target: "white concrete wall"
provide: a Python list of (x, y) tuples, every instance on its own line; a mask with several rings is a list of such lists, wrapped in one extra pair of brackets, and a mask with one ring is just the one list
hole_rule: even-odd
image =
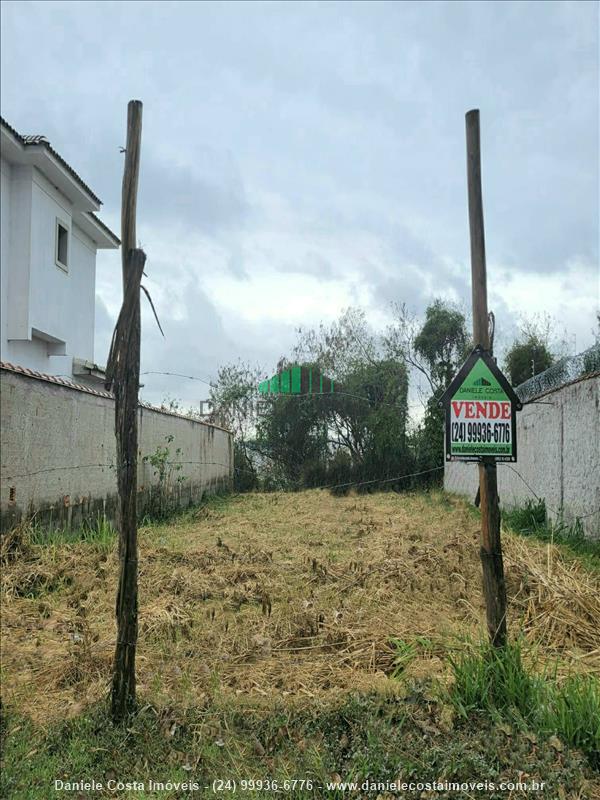
[[(550, 518), (556, 518), (562, 510), (563, 519), (568, 523), (580, 518), (586, 534), (593, 538), (600, 538), (600, 376), (594, 375), (563, 387), (526, 404), (517, 417), (518, 461), (515, 465), (498, 464), (498, 479), (500, 503), (505, 507), (521, 505), (535, 494), (545, 499)], [(478, 484), (477, 464), (453, 462), (445, 465), (444, 488), (474, 500)]]
[[(94, 358), (95, 293), (96, 267), (96, 247), (90, 238), (74, 224), (71, 231), (71, 250), (74, 268), (70, 275), (71, 283), (68, 299), (68, 311), (70, 319), (66, 340), (67, 344), (67, 352), (77, 358), (92, 362)], [(121, 277), (118, 272), (117, 281)]]
[[(69, 388), (1, 369), (1, 386), (0, 473), (1, 477), (0, 504), (3, 529), (11, 526), (24, 514), (36, 513), (40, 520), (57, 524), (71, 524), (105, 511), (109, 518), (113, 518), (116, 494), (116, 470), (110, 466), (115, 464), (114, 401), (110, 395)], [(176, 500), (182, 505), (198, 501), (204, 493), (229, 486), (233, 472), (233, 450), (231, 434), (223, 429), (194, 420), (141, 406), (139, 413), (139, 467), (138, 478), (139, 504), (142, 508), (156, 492), (158, 480), (151, 465), (141, 461), (143, 456), (154, 454), (158, 446), (170, 448), (169, 459), (186, 462), (172, 477), (184, 477), (180, 483), (174, 483)], [(171, 443), (165, 442), (168, 435), (174, 436)]]
[(8, 190), (9, 224), (8, 247), (2, 251), (2, 270), (6, 272), (6, 332), (7, 340), (2, 342), (3, 353), (10, 354), (9, 343), (11, 339), (29, 340), (30, 336), (29, 313), (29, 300), (31, 245), (31, 206), (32, 202), (33, 168), (14, 164), (10, 168), (10, 181), (3, 186), (3, 191)]
[[(96, 244), (72, 222), (72, 204), (64, 195), (54, 188), (38, 169), (28, 166), (11, 165), (3, 159), (2, 180), (2, 273), (6, 276), (2, 284), (3, 316), (1, 346), (3, 360), (50, 374), (64, 374), (64, 360), (52, 359), (57, 355), (68, 355), (71, 363), (73, 357), (92, 361), (94, 336)], [(58, 218), (69, 230), (68, 272), (56, 265), (56, 222)]]
[(7, 307), (8, 285), (8, 257), (10, 246), (10, 220), (11, 194), (10, 190), (11, 176), (11, 164), (3, 158), (0, 161), (0, 340), (3, 350), (7, 339)]

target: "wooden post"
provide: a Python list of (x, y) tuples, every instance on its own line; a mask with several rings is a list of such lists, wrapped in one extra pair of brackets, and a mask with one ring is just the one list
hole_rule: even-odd
[(120, 571), (116, 604), (117, 638), (114, 658), (111, 703), (112, 718), (115, 723), (123, 721), (135, 707), (136, 689), (135, 662), (138, 627), (137, 619), (138, 603), (137, 570), (137, 463), (138, 441), (137, 419), (140, 363), (140, 285), (146, 257), (142, 250), (136, 248), (135, 219), (141, 136), (142, 102), (133, 100), (128, 103), (127, 137), (122, 192), (122, 242), (123, 302), (113, 336), (107, 366), (107, 387), (114, 387), (115, 403), (115, 421), (118, 491), (119, 495), (118, 514)]
[(124, 171), (122, 185), (121, 230), (121, 246), (123, 281), (123, 287), (125, 288), (126, 273), (130, 251), (136, 248), (136, 217), (140, 156), (142, 120), (142, 111), (143, 105), (141, 101), (131, 100), (128, 105), (127, 129)]
[[(506, 642), (506, 593), (500, 533), (500, 514), (498, 500), (496, 465), (494, 459), (484, 457), (479, 465), (479, 482), (482, 526), (480, 555), (483, 573), (483, 587), (486, 606), (487, 625), (491, 643), (496, 646), (504, 646)], [(467, 167), (472, 285), (472, 302), (474, 346), (479, 345), (486, 350), (490, 350), (489, 324), (487, 302), (487, 283), (481, 177), (479, 110), (471, 110), (466, 115)]]

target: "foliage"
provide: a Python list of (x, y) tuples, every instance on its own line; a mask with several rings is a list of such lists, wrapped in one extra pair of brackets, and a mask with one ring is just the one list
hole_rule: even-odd
[(210, 398), (213, 408), (210, 421), (220, 425), (232, 431), (239, 442), (243, 443), (251, 436), (256, 422), (255, 413), (255, 405), (258, 398), (258, 384), (262, 376), (262, 370), (258, 367), (242, 361), (226, 365), (219, 369), (216, 383), (211, 386)]
[[(133, 794), (142, 799), (156, 796), (149, 788), (149, 779), (168, 784), (159, 794), (167, 800), (191, 794), (175, 784), (211, 785), (218, 778), (240, 780), (267, 777), (286, 787), (285, 796), (293, 800), (309, 797), (338, 797), (348, 792), (326, 788), (329, 781), (414, 781), (471, 781), (485, 778), (496, 783), (515, 780), (526, 765), (529, 780), (545, 781), (548, 796), (570, 798), (591, 796), (599, 782), (580, 755), (552, 739), (537, 742), (531, 731), (512, 730), (481, 715), (471, 715), (467, 726), (448, 723), (447, 707), (432, 697), (427, 685), (410, 684), (406, 699), (390, 694), (352, 694), (337, 704), (304, 703), (299, 707), (283, 703), (263, 708), (258, 704), (226, 703), (216, 698), (201, 709), (164, 708), (142, 703), (141, 710), (122, 727), (111, 726), (104, 704), (99, 704), (62, 722), (38, 728), (28, 719), (6, 710), (2, 722), (3, 766), (0, 776), (1, 796), (33, 800), (46, 800), (54, 779), (73, 780), (93, 777), (107, 785), (108, 780), (139, 781)], [(485, 792), (488, 800), (502, 800), (507, 793), (498, 789)], [(455, 789), (435, 793), (440, 799), (456, 797)], [(324, 788), (311, 790), (299, 781), (306, 780)], [(511, 796), (522, 798), (527, 796), (518, 791)], [(266, 792), (254, 791), (255, 796), (267, 796)]]
[(413, 479), (413, 485), (424, 486), (441, 483), (441, 471), (435, 471), (444, 464), (444, 411), (436, 404), (439, 397), (447, 387), (472, 348), (472, 342), (468, 334), (465, 316), (459, 309), (440, 299), (436, 299), (426, 308), (425, 321), (421, 323), (409, 313), (405, 305), (394, 305), (394, 324), (388, 327), (384, 340), (387, 352), (404, 363), (407, 369), (424, 376), (430, 389), (429, 397), (423, 398), (425, 410), (422, 422), (413, 429), (408, 442), (412, 458), (413, 473), (422, 473)]
[[(364, 312), (357, 308), (348, 308), (328, 327), (321, 323), (317, 329), (308, 329), (298, 328), (297, 333), (297, 342), (292, 351), (294, 363), (316, 364), (329, 376), (339, 381), (362, 365), (376, 362), (380, 350), (377, 338), (368, 326)], [(285, 359), (281, 359), (278, 368), (285, 365)]]
[(393, 670), (390, 676), (395, 679), (402, 677), (407, 667), (421, 654), (431, 652), (434, 643), (426, 637), (417, 636), (414, 640), (410, 641), (394, 637), (390, 641), (391, 646), (394, 648), (395, 654), (393, 661)]
[(282, 356), (277, 366), (278, 370), (299, 364), (316, 367), (335, 380), (336, 390), (332, 395), (283, 395), (270, 398), (263, 404), (264, 412), (258, 420), (255, 452), (260, 455), (264, 485), (270, 488), (298, 488), (388, 477), (408, 471), (406, 437), (408, 380), (404, 363), (383, 356), (380, 339), (367, 326), (363, 312), (356, 309), (348, 309), (329, 326), (321, 325), (315, 329), (297, 330), (298, 338), (290, 359)]
[(595, 344), (585, 352), (584, 357), (583, 369), (584, 373), (588, 373), (600, 371), (600, 312), (597, 312), (596, 317), (596, 328), (593, 332)]
[(181, 399), (171, 396), (168, 394), (164, 396), (161, 402), (160, 409), (164, 411), (183, 414), (184, 411)]
[(418, 372), (426, 378), (431, 394), (437, 397), (443, 392), (464, 361), (472, 347), (472, 342), (467, 331), (465, 315), (461, 311), (442, 299), (436, 299), (426, 308), (425, 321), (421, 324), (408, 310), (405, 304), (393, 304), (394, 323), (387, 328), (384, 340), (386, 349), (390, 356), (403, 361), (409, 370)]
[(526, 536), (533, 536), (545, 542), (551, 542), (566, 548), (585, 560), (588, 565), (600, 570), (600, 541), (586, 538), (581, 524), (579, 520), (569, 524), (560, 519), (555, 522), (550, 522), (547, 517), (545, 503), (543, 499), (536, 500), (528, 500), (522, 505), (503, 510), (502, 515), (503, 523), (512, 530)]
[(102, 551), (111, 550), (118, 533), (110, 522), (104, 515), (99, 515), (94, 519), (76, 528), (55, 528), (50, 530), (32, 525), (29, 530), (29, 540), (31, 544), (45, 546), (59, 546), (81, 542), (87, 543)]
[(250, 444), (255, 435), (257, 419), (256, 411), (258, 396), (258, 384), (263, 376), (261, 368), (239, 360), (238, 363), (225, 365), (219, 369), (216, 383), (211, 386), (210, 397), (213, 409), (208, 421), (231, 430), (234, 438), (234, 465), (235, 469), (234, 484), (237, 491), (248, 491), (256, 487), (257, 483), (256, 466)]
[[(422, 324), (408, 314), (405, 306), (396, 307), (396, 319), (382, 337), (369, 328), (362, 310), (349, 308), (329, 326), (322, 324), (317, 329), (300, 329), (291, 359), (280, 358), (278, 370), (299, 364), (316, 366), (335, 380), (337, 390), (330, 396), (303, 397), (291, 396), (270, 399), (257, 428), (257, 445), (262, 455), (279, 475), (277, 485), (292, 488), (361, 482), (365, 491), (378, 487), (377, 478), (396, 489), (439, 482), (441, 476), (435, 470), (443, 465), (443, 414), (434, 400), (457, 372), (471, 346), (464, 315), (457, 309), (441, 300), (435, 300), (428, 308)], [(408, 436), (408, 372), (415, 369), (425, 375), (433, 396), (428, 399), (423, 423)], [(421, 480), (391, 482), (391, 478), (416, 472), (425, 473)]]
[(583, 374), (600, 371), (600, 342), (588, 349), (583, 356)]
[[(145, 510), (147, 519), (153, 520), (165, 519), (177, 511), (179, 505), (173, 496), (175, 486), (185, 481), (185, 476), (180, 474), (183, 466), (180, 462), (171, 460), (171, 451), (168, 445), (173, 442), (174, 436), (170, 434), (165, 436), (166, 446), (158, 445), (154, 453), (143, 456), (142, 461), (151, 465), (158, 480), (158, 485), (150, 494), (149, 506)], [(182, 454), (182, 448), (176, 447), (174, 454), (176, 459), (180, 459)]]
[(521, 642), (515, 642), (498, 649), (485, 642), (473, 651), (465, 650), (450, 659), (455, 681), (448, 696), (458, 713), (467, 720), (474, 712), (483, 711), (495, 719), (502, 719), (532, 728), (545, 735), (557, 735), (571, 746), (578, 748), (587, 754), (593, 766), (600, 766), (600, 682), (594, 676), (572, 675), (562, 684), (531, 673), (524, 666)]
[(300, 485), (300, 477), (306, 473), (306, 466), (318, 463), (325, 458), (327, 443), (327, 433), (323, 418), (323, 399), (310, 397), (288, 396), (283, 395), (269, 400), (264, 414), (259, 421), (257, 429), (257, 443), (272, 465), (277, 465), (279, 471), (291, 489)]
[(472, 343), (466, 329), (466, 323), (464, 315), (458, 310), (438, 298), (426, 310), (426, 320), (414, 340), (414, 348), (416, 352), (428, 366), (433, 386), (442, 390), (447, 387), (472, 348)]
[(443, 473), (442, 469), (444, 461), (444, 410), (439, 407), (437, 400), (432, 397), (427, 402), (423, 422), (415, 428), (410, 437), (410, 446), (413, 454), (414, 472), (419, 474), (413, 480), (413, 486), (419, 486), (440, 485), (443, 480)]
[(466, 719), (474, 711), (486, 711), (493, 715), (512, 714), (511, 721), (530, 720), (540, 696), (540, 679), (529, 674), (522, 664), (522, 646), (518, 643), (508, 643), (504, 648), (498, 648), (484, 642), (473, 650), (463, 649), (457, 655), (448, 657), (453, 670), (454, 682), (450, 698), (459, 714)]
[(547, 317), (541, 320), (534, 319), (523, 322), (516, 338), (505, 354), (504, 363), (504, 369), (507, 374), (512, 385), (518, 386), (530, 378), (543, 372), (551, 367), (555, 362), (555, 357), (551, 350), (550, 342), (551, 334), (551, 319)]
[(238, 440), (234, 439), (233, 455), (234, 457), (234, 470), (233, 487), (236, 492), (247, 492), (255, 490), (259, 487), (258, 474), (254, 463), (248, 454), (248, 449)]

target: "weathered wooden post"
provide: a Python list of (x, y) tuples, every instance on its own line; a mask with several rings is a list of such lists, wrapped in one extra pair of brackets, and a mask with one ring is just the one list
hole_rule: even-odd
[[(498, 500), (496, 463), (494, 458), (483, 457), (479, 465), (480, 502), (482, 523), (480, 556), (482, 561), (484, 594), (486, 605), (487, 626), (491, 642), (498, 647), (506, 644), (506, 593), (500, 533), (500, 514)], [(467, 168), (472, 284), (473, 333), (475, 347), (479, 346), (487, 353), (490, 349), (489, 324), (487, 302), (487, 283), (481, 177), (479, 110), (472, 110), (466, 113)]]
[(136, 207), (140, 152), (142, 116), (142, 102), (133, 99), (128, 105), (127, 134), (122, 192), (122, 206), (121, 221), (122, 241), (123, 303), (113, 335), (107, 366), (107, 388), (113, 388), (115, 399), (115, 424), (118, 491), (119, 496), (118, 515), (120, 569), (116, 605), (117, 637), (114, 660), (111, 702), (113, 722), (121, 722), (135, 707), (136, 689), (135, 660), (138, 629), (137, 544), (137, 463), (138, 441), (137, 421), (140, 362), (140, 285), (146, 257), (142, 250), (136, 248)]

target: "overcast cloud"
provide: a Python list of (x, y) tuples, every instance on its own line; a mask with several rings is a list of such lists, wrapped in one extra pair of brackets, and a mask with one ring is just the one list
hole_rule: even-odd
[[(331, 320), (347, 305), (362, 305), (375, 326), (386, 324), (390, 301), (405, 301), (420, 314), (435, 295), (470, 306), (468, 223), (466, 201), (464, 113), (475, 106), (481, 109), (484, 193), (490, 300), (502, 339), (511, 339), (518, 314), (548, 312), (566, 329), (577, 352), (590, 345), (599, 299), (598, 246), (598, 4), (594, 2), (262, 3), (3, 2), (2, 8), (2, 115), (21, 133), (42, 133), (103, 199), (102, 219), (118, 233), (121, 174), (127, 100), (144, 101), (142, 164), (137, 234), (148, 255), (148, 284), (167, 336), (163, 341), (148, 313), (144, 315), (142, 371), (170, 371), (213, 378), (220, 364), (238, 357), (262, 364), (269, 372), (294, 340), (294, 327)], [(110, 335), (120, 303), (120, 260), (117, 252), (103, 252), (98, 256), (96, 360), (105, 364)], [(207, 386), (190, 381), (147, 374), (144, 397), (157, 402), (167, 394), (191, 403), (207, 396)]]

